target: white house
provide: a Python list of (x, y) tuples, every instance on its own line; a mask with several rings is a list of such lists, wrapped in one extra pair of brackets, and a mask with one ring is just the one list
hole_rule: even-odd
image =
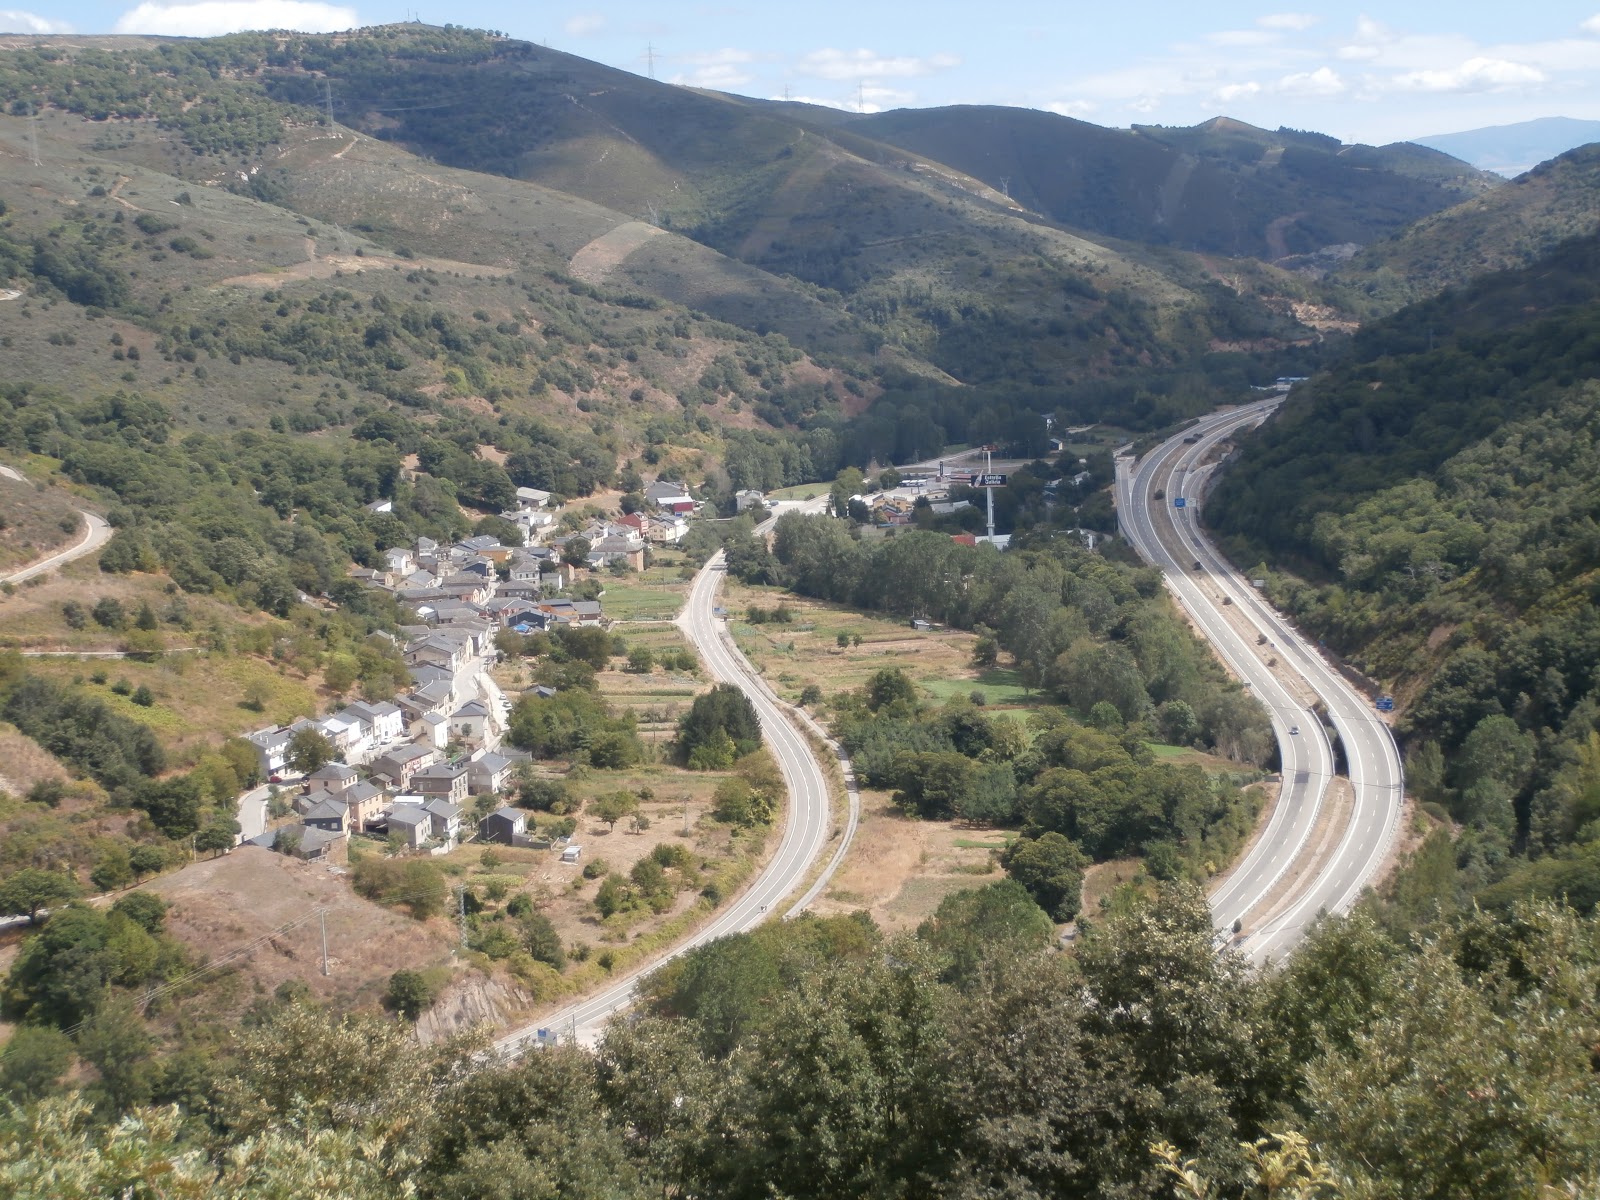
[(765, 495), (758, 489), (744, 489), (737, 492), (735, 496), (736, 506), (736, 511), (741, 512), (753, 507), (765, 504)]
[(384, 561), (386, 569), (395, 577), (400, 578), (410, 574), (416, 567), (416, 561), (412, 551), (402, 547), (394, 547), (384, 551)]
[(401, 709), (389, 702), (373, 703), (361, 701), (346, 706), (341, 714), (360, 721), (367, 727), (372, 742), (376, 745), (385, 745), (402, 739), (405, 731), (405, 724)]
[(452, 712), (449, 721), (451, 737), (457, 740), (481, 744), (488, 737), (490, 716), (489, 708), (481, 699), (471, 699)]
[(423, 807), (430, 817), (432, 838), (447, 849), (453, 848), (459, 838), (463, 813), (463, 808), (446, 800), (436, 798), (426, 802)]
[(258, 758), (258, 772), (261, 778), (266, 779), (281, 772), (286, 765), (289, 745), (293, 732), (290, 727), (271, 726), (244, 735), (246, 740), (255, 748)]
[(428, 747), (434, 750), (442, 750), (448, 745), (450, 738), (450, 722), (441, 712), (427, 712), (419, 715), (411, 722), (410, 731), (415, 744)]
[(540, 509), (546, 507), (553, 496), (550, 492), (530, 487), (518, 487), (516, 491), (516, 497), (519, 509)]

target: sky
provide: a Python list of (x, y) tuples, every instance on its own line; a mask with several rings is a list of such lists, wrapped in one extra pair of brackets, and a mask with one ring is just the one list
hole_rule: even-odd
[(808, 0), (800, 5), (586, 0), (531, 5), (494, 0), (457, 0), (445, 7), (422, 0), (230, 0), (54, 1), (31, 8), (0, 8), (0, 31), (209, 35), (241, 29), (278, 28), (324, 31), (409, 19), (493, 29), (660, 80), (776, 99), (788, 98), (862, 111), (955, 104), (1001, 104), (1046, 110), (1108, 126), (1143, 124), (1188, 125), (1222, 114), (1262, 126), (1317, 130), (1350, 142), (1382, 143), (1550, 116), (1600, 119), (1600, 0), (1375, 2), (1364, 8), (1322, 1), (1289, 7), (1216, 0), (1206, 4), (1165, 0), (1088, 5), (1079, 0), (1016, 0), (994, 5), (965, 0)]

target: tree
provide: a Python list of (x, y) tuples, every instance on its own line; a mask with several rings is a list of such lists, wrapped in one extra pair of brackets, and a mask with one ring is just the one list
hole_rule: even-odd
[(754, 789), (744, 777), (728, 778), (719, 783), (714, 794), (713, 815), (716, 819), (728, 824), (744, 827), (767, 823), (773, 819), (773, 803), (771, 797)]
[(194, 845), (197, 851), (213, 855), (228, 852), (237, 844), (239, 830), (237, 821), (211, 823), (196, 833)]
[(800, 694), (799, 701), (800, 707), (814, 708), (823, 701), (823, 693), (821, 687), (815, 684), (805, 685)]
[(5, 990), (6, 1013), (18, 1017), (39, 1016), (63, 1028), (74, 1025), (99, 1007), (110, 981), (113, 965), (106, 951), (107, 923), (104, 913), (75, 902), (54, 910), (42, 929), (25, 943), (12, 966)]
[(158, 895), (147, 891), (140, 890), (130, 892), (120, 897), (113, 905), (111, 911), (126, 917), (148, 933), (154, 935), (161, 933), (164, 927), (165, 916), (169, 908), (168, 903)]
[(697, 745), (689, 752), (687, 765), (692, 769), (706, 771), (727, 769), (734, 762), (738, 752), (737, 745), (723, 728), (714, 729), (709, 738)]
[(630, 649), (627, 658), (630, 671), (637, 674), (649, 674), (655, 666), (655, 656), (648, 646), (636, 645)]
[(100, 891), (109, 891), (124, 887), (133, 882), (134, 874), (128, 849), (124, 844), (112, 842), (105, 845), (90, 873), (90, 883)]
[(386, 1007), (413, 1022), (433, 1004), (437, 996), (437, 990), (423, 972), (409, 969), (401, 969), (393, 973), (389, 980), (384, 1002)]
[(612, 872), (605, 877), (597, 891), (594, 903), (602, 918), (608, 918), (618, 913), (630, 910), (637, 906), (638, 896), (636, 891), (620, 873)]
[(903, 670), (896, 667), (879, 669), (869, 678), (865, 691), (868, 708), (875, 712), (886, 712), (890, 715), (903, 715), (915, 712), (919, 706), (915, 686)]
[(0, 881), (0, 911), (8, 915), (27, 915), (31, 923), (37, 924), (39, 912), (50, 906), (73, 900), (82, 894), (82, 889), (70, 875), (29, 867), (20, 870)]
[(588, 557), (592, 550), (592, 544), (581, 535), (571, 537), (562, 548), (561, 557), (563, 562), (571, 566), (580, 567), (587, 565)]
[(934, 914), (917, 929), (917, 937), (950, 957), (951, 964), (947, 977), (964, 985), (978, 982), (983, 961), (997, 954), (1025, 955), (1046, 948), (1054, 937), (1054, 925), (1021, 884), (1011, 878), (982, 887), (955, 892), (945, 897)]
[(598, 797), (589, 807), (590, 813), (597, 819), (607, 823), (609, 829), (614, 831), (615, 824), (638, 810), (639, 802), (635, 794), (624, 789)]
[(725, 765), (755, 749), (761, 741), (760, 723), (752, 703), (740, 689), (730, 684), (718, 684), (710, 690), (696, 697), (689, 712), (679, 722), (676, 745), (684, 759), (692, 762), (696, 751), (714, 742), (719, 760), (726, 749), (723, 740), (731, 744), (732, 752), (727, 755)]
[(305, 727), (298, 730), (292, 735), (287, 748), (287, 762), (300, 774), (310, 774), (334, 759), (334, 749), (327, 737), (315, 728)]
[(0, 1058), (0, 1092), (20, 1104), (38, 1100), (55, 1091), (57, 1083), (76, 1057), (71, 1040), (59, 1030), (48, 1026), (24, 1025), (15, 1030), (5, 1045), (5, 1053)]
[(1077, 914), (1081, 900), (1084, 867), (1087, 861), (1077, 846), (1060, 834), (1052, 831), (1041, 834), (1038, 838), (1019, 837), (1002, 853), (1002, 863), (1006, 870), (1053, 920), (1063, 922), (1072, 920)]
[(122, 995), (115, 995), (86, 1021), (77, 1038), (80, 1055), (95, 1067), (100, 1076), (98, 1088), (105, 1096), (110, 1110), (121, 1112), (149, 1102), (159, 1079), (159, 1067), (153, 1057), (155, 1043), (133, 999)]
[(115, 597), (103, 597), (95, 605), (91, 611), (92, 618), (105, 629), (121, 630), (126, 625), (126, 615), (122, 604)]
[(129, 856), (129, 863), (136, 880), (144, 876), (158, 873), (166, 868), (170, 858), (164, 847), (150, 843), (142, 843), (133, 848)]
[(540, 912), (527, 912), (516, 919), (523, 946), (536, 961), (544, 962), (558, 970), (563, 970), (566, 964), (566, 957), (560, 937), (551, 921)]

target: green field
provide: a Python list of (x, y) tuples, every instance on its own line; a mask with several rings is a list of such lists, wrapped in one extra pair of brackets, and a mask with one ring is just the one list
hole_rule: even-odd
[(921, 687), (941, 701), (957, 696), (965, 696), (978, 692), (984, 693), (986, 704), (997, 705), (1026, 705), (1038, 702), (1038, 693), (1025, 688), (1015, 670), (996, 669), (984, 672), (975, 679), (949, 678), (921, 681)]

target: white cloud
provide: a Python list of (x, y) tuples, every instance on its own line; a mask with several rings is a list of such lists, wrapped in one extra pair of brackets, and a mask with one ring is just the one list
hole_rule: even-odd
[(836, 109), (844, 111), (855, 111), (855, 101), (847, 102), (838, 98), (832, 98), (790, 94), (786, 95), (769, 96), (768, 99), (774, 101), (808, 104)]
[(1308, 13), (1285, 12), (1261, 16), (1257, 20), (1257, 24), (1266, 29), (1295, 32), (1305, 31), (1319, 22), (1321, 17)]
[(114, 27), (116, 33), (174, 36), (212, 36), (244, 30), (287, 29), (305, 32), (325, 32), (352, 28), (361, 23), (355, 9), (311, 0), (202, 0), (198, 3), (176, 4), (148, 0), (122, 15)]
[(826, 48), (804, 54), (797, 67), (800, 74), (824, 79), (843, 80), (870, 78), (903, 78), (924, 76), (960, 65), (960, 57), (948, 54), (937, 54), (926, 57), (902, 56), (885, 56), (866, 49), (848, 51)]
[(1259, 94), (1262, 90), (1261, 85), (1253, 80), (1246, 82), (1226, 85), (1215, 90), (1212, 95), (1215, 102), (1222, 104), (1230, 104), (1242, 100), (1247, 100)]
[(607, 23), (604, 15), (590, 12), (576, 15), (566, 20), (563, 27), (567, 34), (573, 36), (592, 36), (603, 30)]
[(1595, 35), (1600, 36), (1600, 14), (1588, 18), (1581, 23), (1580, 27), (1584, 32)]
[(0, 10), (0, 31), (8, 33), (35, 34), (56, 34), (73, 32), (73, 27), (68, 23), (20, 10)]
[(756, 58), (750, 51), (727, 48), (710, 52), (680, 56), (680, 60), (692, 69), (672, 76), (671, 82), (688, 86), (725, 90), (750, 83), (755, 77), (749, 68)]
[(1314, 71), (1288, 74), (1279, 80), (1275, 90), (1285, 95), (1327, 97), (1341, 94), (1347, 89), (1344, 80), (1335, 72), (1327, 67), (1320, 67)]
[(1045, 109), (1055, 114), (1078, 119), (1085, 119), (1099, 111), (1099, 105), (1092, 101), (1084, 100), (1072, 100), (1052, 102), (1045, 105)]
[(1452, 68), (1421, 70), (1404, 73), (1395, 78), (1394, 84), (1402, 90), (1426, 92), (1473, 92), (1547, 82), (1545, 71), (1525, 63), (1479, 56), (1467, 60)]

